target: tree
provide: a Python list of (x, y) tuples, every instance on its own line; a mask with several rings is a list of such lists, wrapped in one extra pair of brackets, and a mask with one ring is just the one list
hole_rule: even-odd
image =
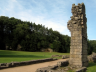
[[(1, 45), (0, 49), (5, 49), (5, 47), (6, 45), (13, 48), (11, 49), (13, 50), (17, 50), (17, 45), (20, 44), (22, 48), (21, 49), (21, 50), (26, 51), (40, 51), (41, 48), (44, 47), (42, 48), (47, 48), (49, 47), (53, 49), (58, 52), (69, 52), (70, 50), (70, 38), (69, 36), (60, 34), (58, 31), (53, 31), (51, 27), (49, 30), (47, 26), (46, 28), (45, 26), (41, 24), (41, 25), (39, 24), (37, 25), (34, 23), (26, 21), (22, 21), (19, 19), (17, 19), (13, 17), (9, 18), (10, 17), (1, 16), (0, 19), (0, 45), (1, 43), (0, 47)], [(93, 47), (92, 44), (90, 44), (90, 47), (94, 48), (92, 49), (95, 50), (95, 44)], [(49, 45), (50, 43), (50, 47)]]
[(61, 44), (60, 45), (60, 41), (54, 40), (53, 45), (53, 51), (54, 49), (57, 53), (58, 52)]

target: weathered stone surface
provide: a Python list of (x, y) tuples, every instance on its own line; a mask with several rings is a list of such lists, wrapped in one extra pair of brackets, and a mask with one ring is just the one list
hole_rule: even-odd
[(1, 63), (0, 66), (6, 66), (7, 63)]
[(34, 60), (30, 61), (17, 62), (5, 63), (1, 63), (0, 65), (0, 69), (8, 68), (9, 67), (13, 67), (25, 65), (33, 64), (38, 63), (51, 61), (56, 60), (58, 59), (49, 58), (45, 58), (47, 59)]
[(46, 67), (42, 68), (38, 68), (35, 72), (53, 72), (51, 69), (51, 67)]
[[(57, 62), (57, 64), (53, 66), (49, 66), (49, 67), (38, 68), (36, 71), (36, 72), (58, 72), (58, 71), (53, 71), (56, 70), (58, 67), (67, 66), (69, 64), (69, 61), (60, 61), (60, 62)], [(62, 72), (64, 72), (64, 70)], [(61, 71), (60, 71), (61, 72)]]
[(58, 68), (58, 65), (53, 65), (55, 66), (51, 66), (50, 69), (54, 69)]
[(86, 24), (87, 20), (85, 12), (85, 7), (84, 3), (80, 3), (82, 4), (78, 4), (77, 7), (74, 3), (72, 6), (72, 10), (71, 8), (73, 16), (71, 16), (71, 20), (69, 20), (67, 26), (71, 33), (71, 39), (70, 52), (70, 56), (69, 65), (71, 66), (82, 67), (86, 66), (85, 67), (88, 65), (87, 52), (87, 25)]
[(94, 51), (92, 54), (88, 56), (88, 61), (95, 62), (96, 62), (96, 53)]
[[(39, 68), (36, 70), (36, 72), (68, 72), (68, 70), (72, 69), (71, 70), (74, 70), (74, 72), (86, 72), (87, 69), (86, 67), (80, 67), (80, 66), (77, 67), (77, 66), (72, 67), (72, 66), (68, 66), (69, 63), (69, 61), (60, 61), (60, 62), (57, 62), (57, 65), (54, 65), (55, 66), (43, 67), (43, 68)], [(63, 67), (62, 66), (63, 66)], [(62, 67), (62, 68), (61, 67)]]
[(12, 67), (13, 66), (12, 63), (8, 63), (7, 62), (6, 67)]
[(53, 52), (53, 49), (49, 48), (45, 48), (47, 49), (43, 48), (39, 51), (46, 52)]
[(62, 59), (65, 59), (70, 57), (70, 55), (62, 55)]
[(86, 72), (87, 68), (86, 67), (83, 67), (78, 69), (77, 68), (76, 72)]
[(58, 67), (66, 66), (70, 63), (67, 61), (61, 61), (57, 62)]

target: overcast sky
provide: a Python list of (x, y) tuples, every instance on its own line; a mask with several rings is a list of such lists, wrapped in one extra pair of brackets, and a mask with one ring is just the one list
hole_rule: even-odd
[(71, 36), (70, 32), (67, 28), (67, 23), (69, 19), (70, 21), (70, 16), (72, 16), (71, 10), (72, 6), (72, 5), (74, 2), (76, 6), (78, 3), (82, 3), (82, 1), (85, 5), (86, 10), (87, 24), (87, 35), (89, 40), (96, 40), (96, 31), (95, 33), (96, 29), (96, 0), (0, 0), (0, 16), (4, 16), (13, 17), (23, 20), (24, 21), (36, 22), (34, 23), (39, 24), (45, 25), (45, 27), (52, 28), (53, 30), (57, 30), (58, 31), (62, 34), (66, 35)]

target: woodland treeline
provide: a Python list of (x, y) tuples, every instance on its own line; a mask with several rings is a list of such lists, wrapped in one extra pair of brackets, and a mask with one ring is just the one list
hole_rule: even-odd
[[(33, 51), (31, 52), (39, 51), (43, 48), (50, 48), (57, 52), (69, 53), (70, 51), (70, 37), (67, 35), (63, 35), (61, 34), (57, 31), (53, 31), (52, 28), (48, 29), (48, 27), (46, 27), (41, 24), (36, 25), (35, 23), (30, 22), (26, 21), (22, 21), (19, 19), (13, 18), (15, 17), (8, 18), (10, 17), (0, 16), (0, 48), (1, 50), (5, 50), (6, 49), (6, 45), (10, 51), (10, 46), (12, 49), (13, 50), (17, 50), (18, 43), (20, 45), (21, 45), (22, 48), (20, 49), (23, 51)], [(92, 52), (96, 52), (96, 41), (94, 40), (90, 40), (86, 41), (88, 42), (88, 54), (91, 54)]]

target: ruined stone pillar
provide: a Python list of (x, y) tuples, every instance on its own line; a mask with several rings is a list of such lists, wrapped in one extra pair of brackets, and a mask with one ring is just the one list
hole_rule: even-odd
[(72, 12), (73, 16), (71, 16), (71, 20), (68, 21), (67, 26), (71, 33), (71, 37), (70, 52), (70, 56), (69, 65), (74, 67), (78, 67), (76, 68), (80, 67), (84, 67), (85, 65), (85, 68), (88, 64), (87, 53), (87, 25), (86, 24), (87, 20), (85, 12), (85, 7), (84, 3), (82, 3), (77, 5), (73, 4), (72, 5)]

